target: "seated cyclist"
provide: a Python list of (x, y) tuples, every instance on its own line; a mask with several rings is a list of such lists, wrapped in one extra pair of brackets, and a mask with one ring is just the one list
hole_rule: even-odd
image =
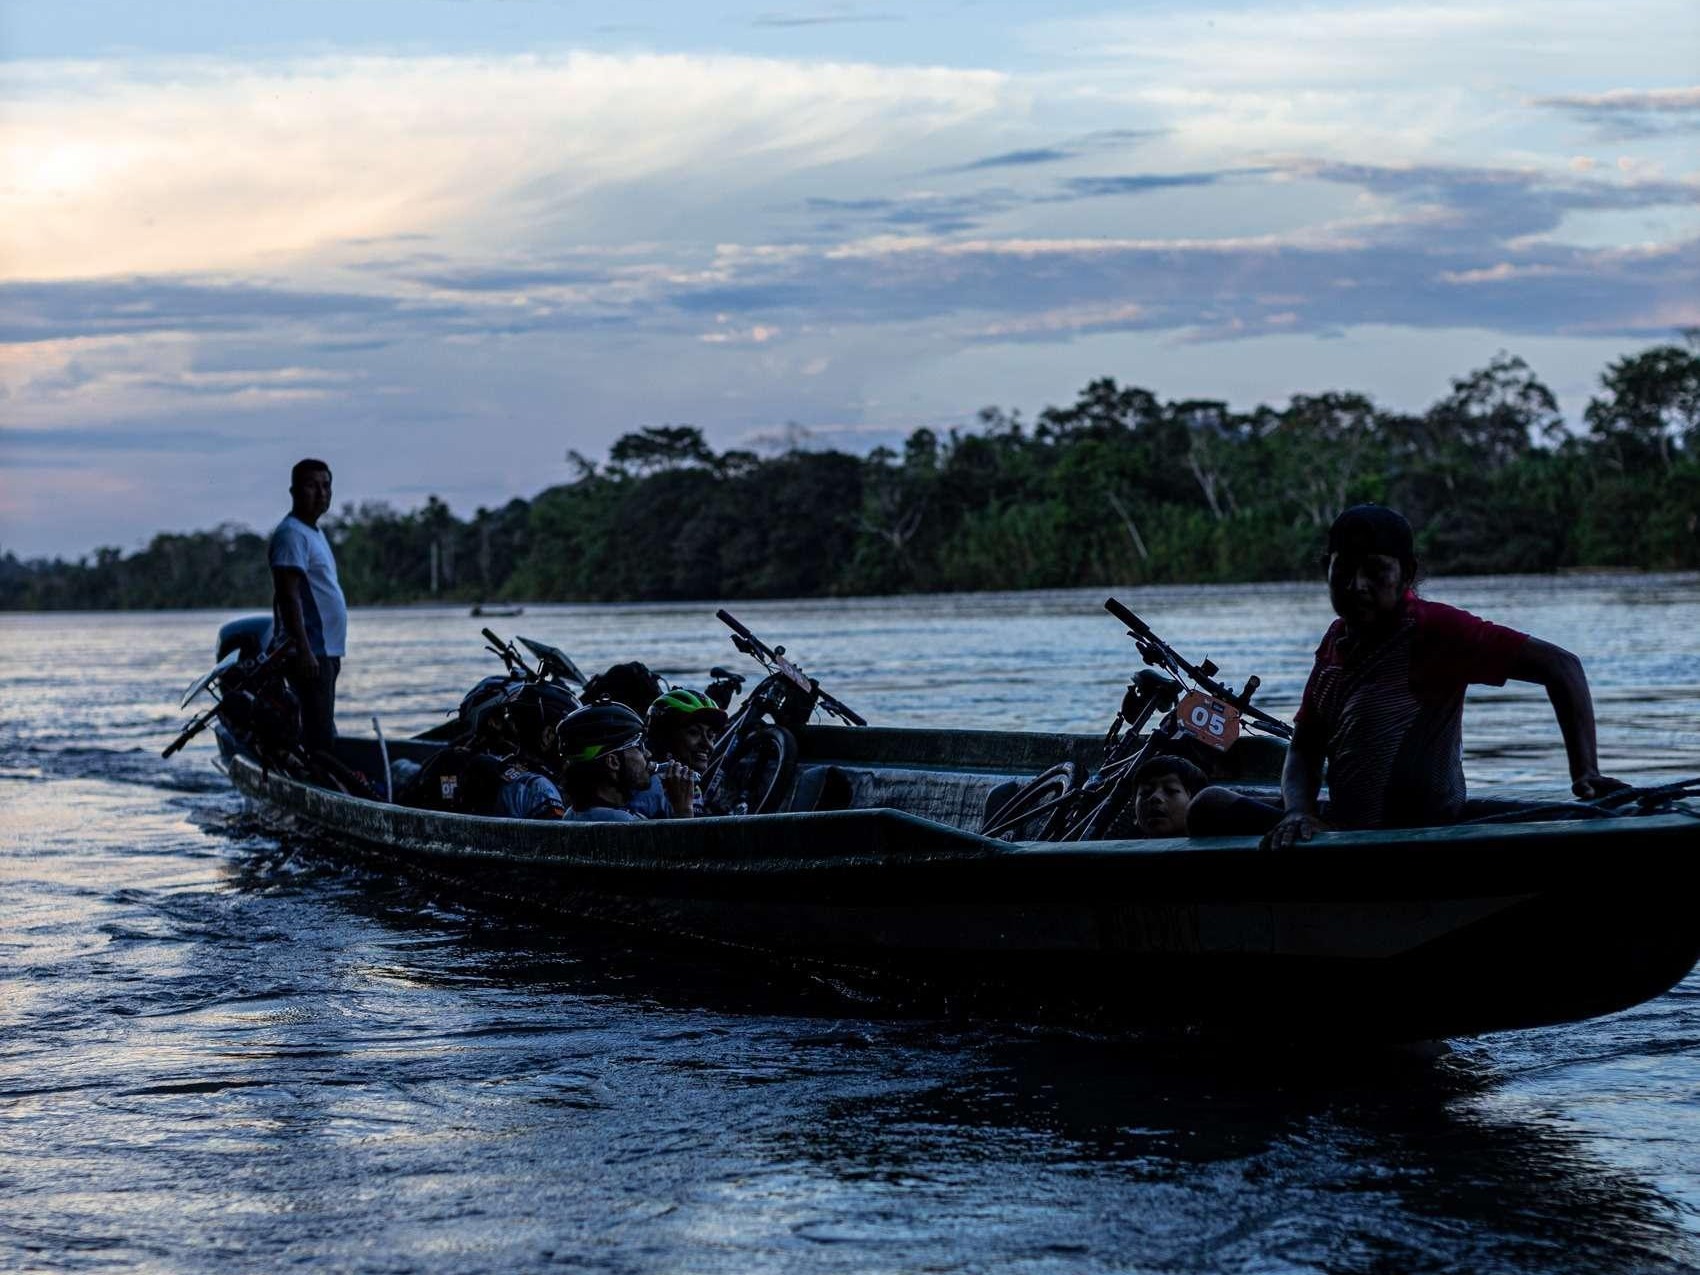
[(501, 762), (491, 814), (501, 817), (527, 819), (562, 819), (566, 813), (566, 804), (558, 787), (553, 780), (517, 757), (513, 757)]
[[(537, 751), (552, 752), (567, 714), (552, 721), (546, 720), (530, 749), (503, 757), (480, 757), (474, 764), (496, 772), (494, 792), (487, 802), (487, 813), (502, 817), (529, 819), (561, 819), (566, 816), (567, 807), (558, 784), (543, 762), (530, 759)], [(544, 713), (554, 706), (544, 706)]]
[[(639, 820), (645, 817), (626, 808), (636, 793), (649, 785), (653, 768), (644, 747), (644, 721), (638, 714), (622, 704), (608, 703), (585, 706), (566, 716), (557, 730), (557, 754), (562, 764), (562, 779), (570, 809), (567, 820), (620, 822)], [(694, 778), (688, 768), (670, 761), (660, 768), (664, 793), (673, 811), (689, 815)]]
[(678, 813), (666, 793), (662, 769), (658, 769), (646, 788), (639, 790), (625, 808), (649, 818), (668, 818), (702, 814), (702, 798), (698, 784), (708, 765), (712, 750), (728, 720), (726, 711), (700, 691), (678, 687), (655, 698), (648, 708), (645, 740), (650, 757), (661, 767), (673, 762), (690, 770), (693, 790), (690, 810)]
[[(1594, 712), (1581, 663), (1570, 651), (1417, 595), (1413, 589), (1418, 567), (1410, 525), (1399, 513), (1379, 505), (1358, 505), (1343, 511), (1330, 528), (1325, 561), (1330, 600), (1338, 617), (1322, 638), (1298, 713), (1281, 780), (1281, 808), (1216, 787), (1197, 794), (1189, 810), (1188, 829), (1193, 836), (1263, 833), (1266, 848), (1284, 848), (1327, 828), (1412, 827), (1453, 822), (1465, 807), (1461, 725), (1467, 684), (1503, 685), (1508, 678), (1542, 685), (1551, 701), (1563, 737), (1574, 795), (1587, 800), (1625, 786), (1597, 770)], [(1329, 795), (1326, 811), (1318, 801), (1326, 766)]]
[(1133, 776), (1135, 820), (1139, 836), (1151, 838), (1183, 837), (1187, 835), (1187, 815), (1193, 796), (1205, 788), (1209, 782), (1204, 772), (1190, 761), (1174, 755), (1158, 755), (1143, 762)]

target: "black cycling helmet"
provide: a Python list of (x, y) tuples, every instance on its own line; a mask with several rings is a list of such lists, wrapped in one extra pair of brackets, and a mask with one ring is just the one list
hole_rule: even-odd
[(566, 716), (560, 723), (557, 733), (557, 750), (559, 758), (565, 764), (585, 763), (610, 753), (641, 743), (644, 731), (644, 720), (634, 711), (622, 704), (598, 704), (580, 708)]
[(687, 688), (674, 688), (657, 697), (649, 706), (646, 725), (651, 733), (689, 722), (700, 722), (718, 731), (724, 729), (729, 717), (724, 709), (702, 692)]

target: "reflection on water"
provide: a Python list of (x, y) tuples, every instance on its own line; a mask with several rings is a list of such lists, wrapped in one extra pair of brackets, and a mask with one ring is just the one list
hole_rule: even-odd
[[(1072, 1042), (1021, 1041), (982, 1047), (973, 1068), (945, 1084), (898, 1095), (857, 1096), (835, 1103), (826, 1129), (794, 1135), (799, 1152), (832, 1181), (854, 1173), (901, 1183), (939, 1183), (966, 1154), (983, 1188), (987, 1172), (1050, 1232), (1052, 1245), (1099, 1257), (1136, 1248), (1156, 1269), (1225, 1269), (1274, 1262), (1300, 1269), (1606, 1270), (1680, 1261), (1689, 1251), (1677, 1236), (1677, 1210), (1646, 1183), (1601, 1163), (1576, 1136), (1494, 1115), (1494, 1071), (1462, 1060), (1166, 1055)], [(1083, 1205), (1096, 1224), (1084, 1234), (1078, 1224)]]
[[(156, 757), (177, 723), (176, 693), (208, 664), (216, 615), (0, 617), (0, 1188), (0, 1264), (7, 1268), (523, 1270), (1518, 1271), (1692, 1270), (1700, 1182), (1700, 982), (1602, 1021), (1463, 1043), (1445, 1058), (1348, 1058), (1269, 1050), (1205, 1055), (1174, 1040), (1100, 1039), (894, 1016), (807, 977), (589, 930), (547, 932), (479, 913), (286, 839), (245, 815), (199, 744), (189, 760)], [(1135, 661), (1095, 592), (889, 601), (738, 604), (732, 609), (874, 721), (1098, 729)], [(1429, 594), (1537, 632), (1584, 655), (1600, 708), (1605, 764), (1632, 777), (1700, 773), (1700, 586), (1692, 576), (1613, 580), (1438, 581)], [(1267, 705), (1290, 712), (1327, 613), (1319, 589), (1266, 586), (1132, 591), (1121, 596), (1187, 652), (1265, 679)], [(357, 611), (341, 716), (350, 731), (379, 712), (392, 735), (426, 726), (486, 668), (473, 619), (445, 610)], [(732, 654), (706, 607), (530, 608), (518, 631), (558, 643), (589, 667), (640, 653), (660, 667), (700, 671)], [(1475, 695), (1466, 721), (1473, 781), (1562, 778), (1562, 751), (1542, 697), (1515, 687)]]

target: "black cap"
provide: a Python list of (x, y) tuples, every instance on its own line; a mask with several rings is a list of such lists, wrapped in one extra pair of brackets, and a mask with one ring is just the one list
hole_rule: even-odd
[(1328, 532), (1327, 553), (1358, 557), (1375, 554), (1397, 558), (1408, 572), (1415, 569), (1413, 533), (1409, 522), (1398, 511), (1376, 504), (1360, 504), (1348, 508), (1335, 519)]

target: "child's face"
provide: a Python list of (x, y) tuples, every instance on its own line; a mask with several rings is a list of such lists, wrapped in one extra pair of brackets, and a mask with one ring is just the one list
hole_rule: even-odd
[(1135, 789), (1135, 811), (1137, 825), (1145, 835), (1155, 837), (1178, 837), (1186, 835), (1186, 817), (1191, 798), (1180, 778), (1172, 774), (1145, 775)]

